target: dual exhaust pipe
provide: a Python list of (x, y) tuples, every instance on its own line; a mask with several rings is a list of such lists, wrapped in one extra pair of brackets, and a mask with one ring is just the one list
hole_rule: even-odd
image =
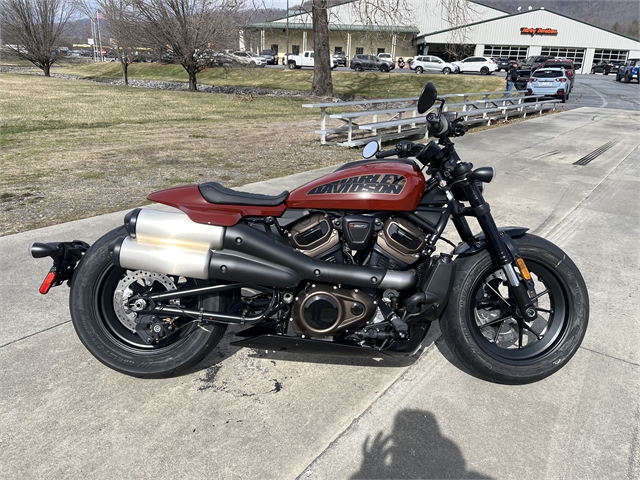
[(187, 215), (181, 212), (166, 212), (146, 208), (133, 210), (125, 216), (125, 225), (129, 235), (115, 240), (108, 246), (113, 264), (122, 268), (137, 270), (144, 270), (200, 279), (214, 279), (226, 282), (242, 282), (277, 288), (293, 288), (304, 280), (335, 284), (345, 284), (363, 288), (374, 288), (403, 290), (412, 286), (417, 282), (417, 275), (414, 270), (396, 271), (364, 266), (330, 263), (313, 259), (249, 226), (241, 223), (230, 227), (224, 227), (193, 222)]

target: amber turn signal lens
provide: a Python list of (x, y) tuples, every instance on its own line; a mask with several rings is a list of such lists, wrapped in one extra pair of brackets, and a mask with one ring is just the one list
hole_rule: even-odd
[(530, 281), (531, 280), (531, 276), (529, 271), (523, 259), (521, 258), (517, 258), (516, 262), (521, 273), (523, 277), (526, 281)]

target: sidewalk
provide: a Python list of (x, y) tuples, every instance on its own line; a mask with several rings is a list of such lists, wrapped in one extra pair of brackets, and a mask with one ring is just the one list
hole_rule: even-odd
[[(233, 348), (230, 334), (208, 358), (187, 375), (165, 380), (139, 380), (109, 370), (91, 356), (78, 341), (68, 316), (68, 287), (58, 287), (43, 297), (36, 292), (49, 267), (46, 261), (32, 259), (26, 251), (30, 242), (80, 239), (90, 242), (122, 223), (123, 212), (83, 220), (0, 238), (0, 261), (5, 272), (0, 283), (0, 477), (4, 479), (43, 478), (265, 479), (420, 478), (588, 478), (631, 479), (640, 478), (640, 326), (638, 321), (640, 253), (640, 114), (626, 111), (583, 108), (469, 135), (455, 141), (462, 158), (478, 166), (493, 165), (499, 176), (485, 191), (498, 225), (523, 225), (559, 244), (573, 259), (584, 275), (592, 302), (590, 324), (582, 347), (568, 365), (552, 377), (531, 385), (515, 387), (486, 383), (467, 374), (444, 345), (434, 324), (422, 351), (412, 358), (384, 361), (305, 356)], [(324, 173), (317, 171), (244, 187), (262, 193), (278, 193)], [(585, 166), (573, 164), (609, 142), (617, 142)]]

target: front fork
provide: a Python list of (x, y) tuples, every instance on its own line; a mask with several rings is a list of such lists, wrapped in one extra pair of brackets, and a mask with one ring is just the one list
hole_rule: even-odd
[[(470, 204), (470, 208), (463, 208), (454, 215), (454, 223), (461, 237), (467, 242), (472, 241), (473, 235), (464, 216), (475, 216), (485, 236), (488, 249), (495, 263), (501, 267), (506, 277), (512, 294), (522, 318), (529, 322), (537, 319), (537, 312), (528, 292), (527, 282), (532, 279), (523, 259), (520, 255), (517, 246), (510, 237), (500, 232), (490, 212), (490, 206), (485, 200), (478, 186), (473, 180), (461, 186)], [(521, 281), (516, 272), (514, 265), (517, 265), (522, 276), (525, 281)]]

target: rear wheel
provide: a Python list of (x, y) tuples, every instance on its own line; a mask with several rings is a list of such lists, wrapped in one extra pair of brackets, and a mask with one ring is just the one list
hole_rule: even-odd
[(587, 288), (578, 269), (565, 253), (555, 245), (537, 236), (529, 234), (515, 240), (521, 255), (531, 273), (530, 296), (538, 316), (533, 322), (522, 318), (511, 293), (503, 270), (495, 266), (487, 251), (459, 260), (451, 296), (440, 323), (443, 336), (449, 348), (466, 367), (481, 378), (499, 383), (512, 384), (523, 384), (541, 380), (562, 368), (578, 349), (584, 337), (588, 322), (589, 309)]
[[(70, 296), (70, 311), (74, 328), (85, 347), (100, 361), (109, 367), (122, 373), (138, 377), (153, 378), (167, 377), (196, 365), (218, 344), (226, 329), (226, 325), (214, 324), (201, 324), (193, 319), (182, 317), (149, 317), (149, 335), (155, 334), (158, 341), (146, 342), (136, 331), (136, 323), (143, 320), (127, 306), (129, 297), (137, 293), (160, 293), (186, 286), (194, 286), (205, 283), (198, 280), (152, 272), (126, 270), (115, 266), (111, 261), (107, 245), (116, 238), (127, 234), (123, 227), (108, 233), (95, 243), (85, 255), (73, 279)], [(225, 311), (229, 303), (228, 296), (219, 295), (202, 299), (191, 297), (180, 298), (176, 302), (191, 309), (202, 309), (210, 311)]]
[(624, 83), (630, 83), (631, 79), (629, 75), (627, 74), (625, 74), (624, 77)]
[(296, 68), (296, 66), (295, 62), (292, 61), (288, 63), (288, 68), (292, 70)]
[(488, 75), (489, 73), (489, 68), (487, 67), (482, 67), (480, 71), (480, 73), (484, 75)]
[(422, 74), (424, 70), (423, 69), (421, 66), (417, 66), (415, 69), (415, 72), (418, 74)]
[(364, 71), (363, 70), (363, 69), (362, 65), (358, 64), (357, 63), (354, 67), (354, 70), (360, 72)]

